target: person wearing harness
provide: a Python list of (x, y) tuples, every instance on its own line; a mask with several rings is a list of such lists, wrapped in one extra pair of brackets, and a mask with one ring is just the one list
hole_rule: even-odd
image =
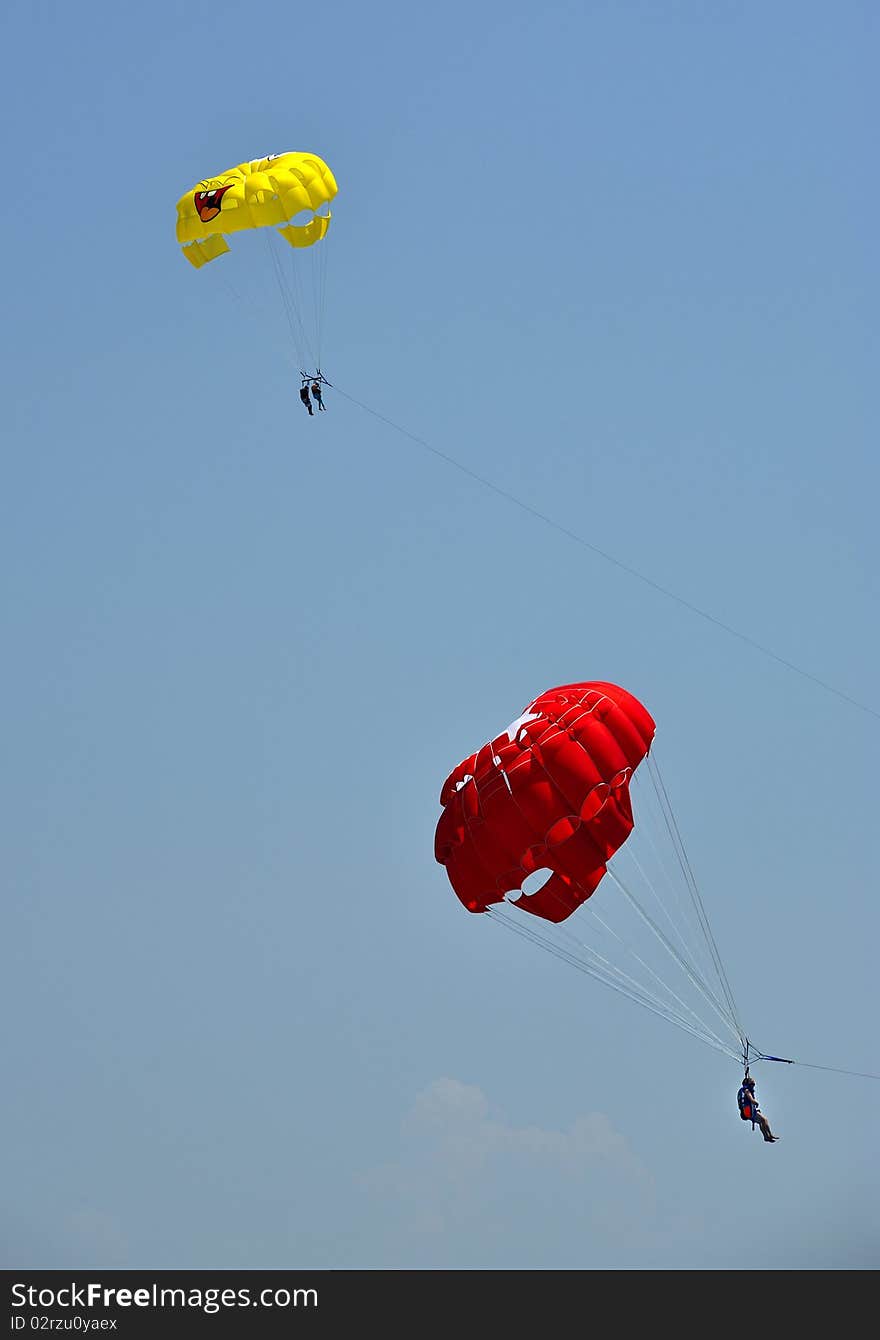
[(768, 1119), (760, 1110), (755, 1095), (755, 1081), (746, 1074), (737, 1095), (737, 1099), (741, 1120), (751, 1120), (753, 1129), (756, 1123), (759, 1125), (765, 1142), (774, 1142), (779, 1138), (772, 1133)]
[(304, 382), (300, 390), (300, 397), (310, 416), (313, 415), (313, 410), (309, 393), (309, 388), (307, 382)]
[(324, 411), (325, 407), (323, 403), (321, 385), (317, 380), (313, 380), (311, 386), (311, 392), (313, 400), (317, 404), (319, 411)]

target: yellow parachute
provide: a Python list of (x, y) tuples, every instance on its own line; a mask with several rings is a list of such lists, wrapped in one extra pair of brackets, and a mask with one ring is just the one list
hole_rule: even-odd
[[(322, 383), (321, 364), (327, 264), (326, 237), (331, 219), (329, 205), (337, 193), (337, 183), (328, 165), (314, 153), (289, 152), (243, 163), (197, 183), (178, 200), (176, 235), (184, 256), (197, 269), (229, 251), (228, 234), (261, 229), (303, 382), (316, 377)], [(218, 269), (223, 283), (243, 306), (253, 302), (262, 325), (262, 313), (256, 300), (260, 280), (253, 268), (253, 248), (244, 246), (241, 261), (245, 273), (244, 296), (231, 289), (225, 267)], [(231, 277), (235, 277), (235, 261), (230, 261)], [(280, 235), (292, 250), (275, 238)]]
[[(177, 238), (189, 263), (198, 268), (229, 250), (226, 234), (265, 227), (274, 227), (295, 248), (308, 247), (325, 237), (330, 223), (330, 212), (317, 213), (337, 195), (337, 185), (331, 170), (323, 160), (314, 154), (289, 152), (244, 163), (198, 183), (177, 202)], [(293, 224), (290, 220), (303, 215), (312, 215), (304, 222)]]

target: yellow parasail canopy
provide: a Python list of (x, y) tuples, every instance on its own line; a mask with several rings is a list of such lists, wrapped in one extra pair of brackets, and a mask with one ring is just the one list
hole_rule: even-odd
[[(241, 164), (218, 175), (201, 181), (183, 195), (177, 203), (177, 239), (183, 249), (183, 255), (197, 268), (229, 250), (225, 234), (273, 225), (296, 248), (308, 247), (326, 236), (331, 214), (316, 214), (317, 210), (331, 201), (337, 193), (336, 181), (327, 164), (315, 154), (289, 152)], [(312, 219), (295, 226), (289, 221), (305, 212), (312, 212)]]

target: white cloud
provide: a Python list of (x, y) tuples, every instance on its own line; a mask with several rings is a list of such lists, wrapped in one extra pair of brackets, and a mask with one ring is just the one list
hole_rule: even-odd
[(510, 1123), (492, 1114), (486, 1094), (478, 1087), (447, 1077), (434, 1081), (418, 1094), (402, 1124), (400, 1157), (362, 1178), (374, 1202), (375, 1222), (393, 1226), (385, 1232), (383, 1264), (466, 1267), (470, 1255), (484, 1267), (581, 1268), (619, 1260), (622, 1248), (655, 1241), (656, 1201), (653, 1178), (606, 1115), (595, 1111), (577, 1116), (564, 1131)]

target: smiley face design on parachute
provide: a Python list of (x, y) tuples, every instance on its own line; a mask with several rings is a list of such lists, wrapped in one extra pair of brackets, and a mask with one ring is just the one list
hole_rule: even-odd
[(337, 194), (337, 185), (330, 167), (314, 153), (294, 151), (245, 162), (201, 178), (177, 200), (176, 238), (186, 259), (196, 270), (230, 251), (228, 239), (234, 234), (272, 228), (294, 249), (309, 248), (323, 240), (330, 224), (329, 204)]
[(222, 198), (234, 183), (229, 184), (204, 190), (198, 190), (194, 192), (194, 202), (197, 213), (202, 223), (208, 223), (217, 217), (220, 213)]

